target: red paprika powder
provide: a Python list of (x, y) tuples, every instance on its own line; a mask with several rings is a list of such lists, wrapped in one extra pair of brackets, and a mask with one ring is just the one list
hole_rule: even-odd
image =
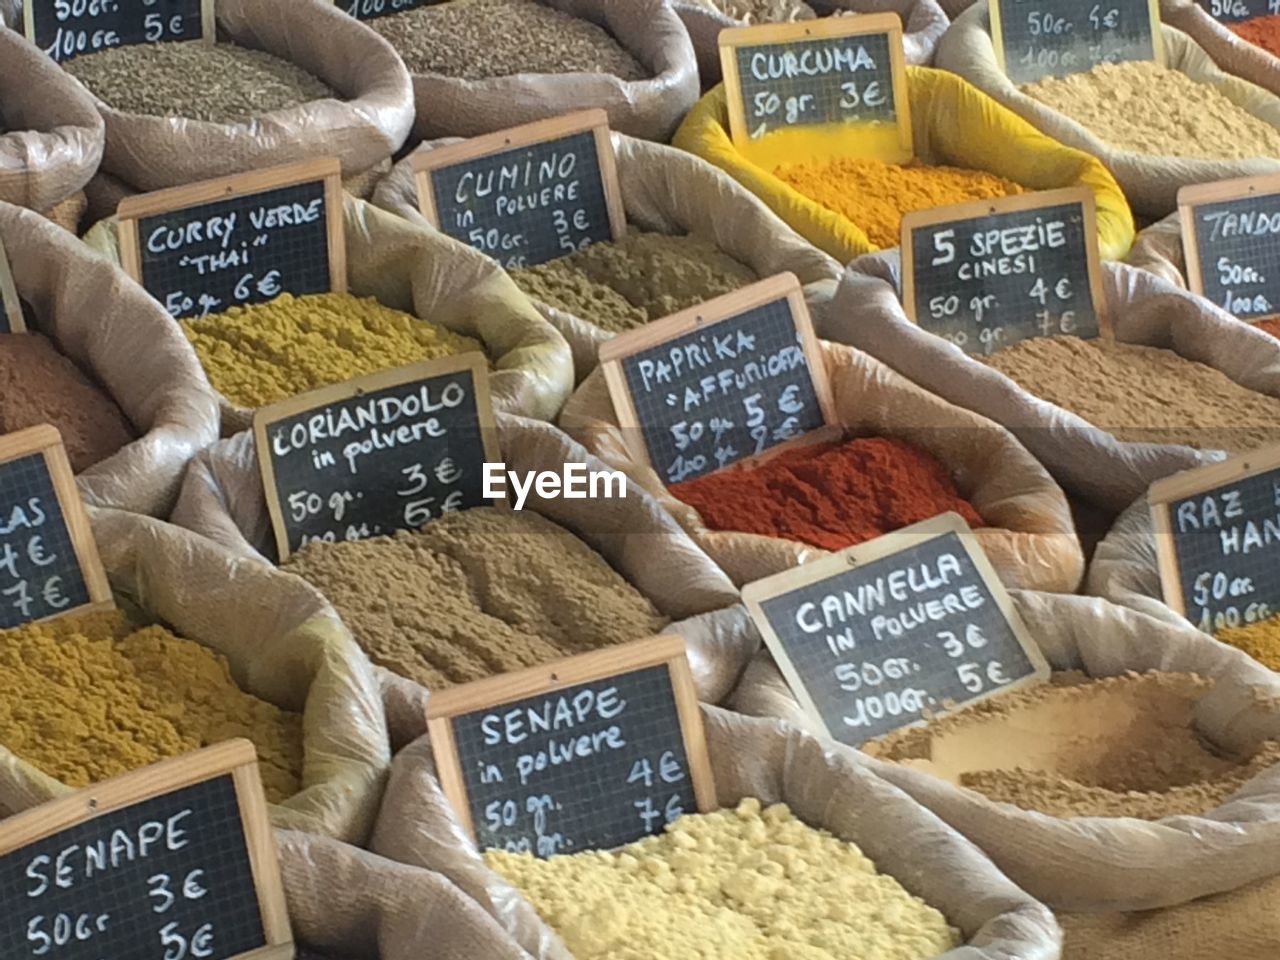
[(1265, 50), (1275, 56), (1280, 56), (1280, 15), (1268, 15), (1231, 25), (1231, 29), (1244, 40)]
[(710, 530), (746, 532), (795, 540), (833, 552), (951, 510), (960, 514), (973, 527), (983, 526), (983, 520), (970, 503), (961, 497), (943, 465), (927, 453), (907, 443), (892, 438), (865, 438), (800, 446), (753, 467), (726, 470), (672, 486), (670, 493), (697, 509)]
[(1256, 328), (1265, 332), (1276, 338), (1280, 338), (1280, 317), (1260, 321), (1252, 324)]

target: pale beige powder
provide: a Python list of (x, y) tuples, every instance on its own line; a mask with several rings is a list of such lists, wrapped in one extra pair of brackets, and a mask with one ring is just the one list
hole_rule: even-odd
[(1141, 60), (1116, 64), (1101, 64), (1088, 71), (1059, 78), (1049, 77), (1023, 87), (1022, 91), (1085, 126), (1096, 136), (1118, 148), (1137, 153), (1207, 159), (1245, 159), (1257, 157), (1280, 157), (1280, 130), (1235, 104), (1214, 86), (1196, 81), (1181, 72)]

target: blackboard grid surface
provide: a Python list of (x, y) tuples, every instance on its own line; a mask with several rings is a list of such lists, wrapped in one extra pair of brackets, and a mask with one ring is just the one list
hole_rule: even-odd
[[(52, 948), (47, 955), (58, 960), (161, 960), (172, 946), (161, 944), (160, 931), (171, 923), (189, 940), (203, 924), (213, 923), (213, 951), (204, 960), (224, 960), (263, 946), (265, 939), (233, 777), (229, 774), (83, 822), (0, 858), (0, 948), (0, 958), (35, 957), (26, 926), (37, 914), (46, 917), (45, 931), (53, 931), (53, 918), (61, 912), (71, 915), (109, 913), (106, 932), (86, 940)], [(139, 825), (155, 819), (164, 820), (189, 808), (192, 814), (179, 823), (190, 845), (172, 853), (159, 844), (148, 856), (110, 867), (112, 830), (119, 828), (136, 838)], [(73, 888), (63, 890), (53, 884), (38, 898), (28, 897), (34, 881), (26, 875), (33, 858), (44, 853), (52, 859), (75, 843), (82, 847), (69, 861), (75, 871)], [(84, 878), (84, 849), (100, 840), (106, 840), (108, 869), (96, 877)], [(162, 900), (148, 895), (152, 876), (168, 874), (168, 890), (177, 898), (165, 913), (155, 913)], [(181, 893), (189, 871), (205, 870), (198, 883), (208, 893), (199, 899), (186, 899)], [(44, 873), (52, 879), (52, 865)]]
[(350, 15), (357, 19), (364, 20), (371, 20), (406, 12), (436, 1), (434, 0), (336, 0), (339, 6)]
[[(575, 249), (586, 241), (598, 243), (612, 240), (612, 230), (605, 187), (599, 165), (596, 134), (592, 129), (561, 138), (522, 146), (430, 170), (439, 226), (448, 235), (490, 254), (506, 267), (531, 266), (563, 257), (574, 251), (562, 247), (555, 223), (555, 211), (562, 211)], [(550, 183), (578, 182), (578, 198), (534, 206), (513, 214), (500, 215), (494, 207), (498, 197), (539, 191), (546, 185), (535, 176), (532, 183), (495, 191), (484, 198), (474, 197), (469, 203), (458, 204), (456, 195), (461, 177), (471, 172), (479, 182), (491, 175), (497, 180), (497, 171), (512, 164), (533, 164), (535, 175), (540, 162), (554, 154), (575, 156), (577, 160), (572, 176), (564, 180), (555, 177)], [(495, 227), (502, 233), (523, 235), (523, 245), (511, 250), (494, 249), (472, 242), (472, 230), (486, 231)], [(575, 211), (584, 211), (588, 222), (586, 230), (577, 230), (573, 225)], [(463, 214), (469, 209), (474, 217), (472, 223)]]
[[(66, 19), (59, 19), (57, 0), (25, 0), (28, 21), (33, 27), (35, 44), (61, 62), (102, 49), (94, 46), (94, 38), (102, 39), (104, 31), (112, 31), (118, 40), (110, 46), (137, 45), (163, 41), (174, 42), (197, 40), (204, 36), (203, 0), (110, 0), (111, 10), (97, 11), (108, 5), (68, 3)], [(85, 45), (69, 49), (68, 35), (84, 37)]]
[[(1200, 293), (1218, 306), (1243, 319), (1255, 320), (1280, 314), (1280, 193), (1267, 193), (1195, 205), (1191, 208), (1195, 233)], [(1269, 224), (1264, 236), (1242, 231), (1234, 236), (1214, 236), (1214, 219), (1241, 214), (1250, 215)], [(1272, 189), (1280, 188), (1277, 182)]]
[[(516, 797), (548, 795), (559, 801), (572, 800), (574, 806), (548, 814), (547, 832), (563, 832), (568, 839), (567, 854), (587, 849), (612, 849), (661, 830), (666, 822), (660, 815), (647, 831), (634, 803), (641, 797), (652, 797), (655, 809), (662, 813), (668, 794), (680, 794), (684, 813), (696, 812), (697, 805), (668, 665), (663, 664), (587, 682), (456, 717), (453, 722), (456, 747), (480, 848), (503, 848), (507, 842), (533, 835), (532, 819), (522, 805), (517, 826), (495, 830), (488, 826), (484, 813), (489, 803)], [(484, 746), (481, 724), (486, 714), (501, 713), (515, 706), (565, 697), (571, 700), (579, 691), (604, 689), (616, 685), (627, 707), (614, 721), (598, 719), (589, 726), (566, 731), (559, 738), (563, 740), (619, 723), (627, 747), (533, 773), (526, 786), (520, 786), (512, 763), (503, 764), (505, 782), (482, 784), (479, 772), (486, 762), (496, 764), (495, 748)], [(662, 753), (672, 751), (684, 776), (674, 784), (663, 784), (657, 773)], [(643, 755), (655, 770), (653, 787), (628, 782), (633, 762)], [(503, 745), (512, 759), (521, 751), (520, 746)], [(524, 744), (534, 746), (548, 735), (531, 736)]]
[[(38, 452), (0, 464), (0, 480), (5, 498), (3, 517), (7, 517), (9, 507), (20, 506), (25, 510), (30, 499), (37, 498), (47, 519), (41, 526), (34, 528), (19, 527), (10, 535), (0, 535), (0, 544), (7, 542), (13, 545), (22, 579), (26, 579), (37, 605), (34, 616), (23, 616), (20, 608), (0, 594), (0, 628), (7, 629), (28, 621), (54, 615), (90, 603), (89, 589), (83, 577), (54, 486), (48, 463), (43, 453)], [(41, 584), (52, 572), (62, 576), (59, 593), (70, 602), (60, 607), (43, 606)], [(56, 557), (57, 565), (39, 566), (30, 561), (26, 546), (31, 537), (40, 535), (43, 555)], [(11, 577), (0, 577), (0, 585), (9, 586)], [(0, 568), (1, 576), (6, 568)]]
[[(989, 661), (998, 660), (1009, 683), (1036, 674), (1037, 665), (1031, 662), (957, 533), (952, 532), (927, 539), (900, 551), (758, 602), (786, 653), (786, 657), (833, 739), (855, 746), (922, 719), (918, 709), (876, 718), (854, 708), (859, 699), (912, 689), (924, 690), (923, 709), (939, 712), (996, 692), (1009, 684), (992, 684), (983, 673), (981, 691), (968, 690), (956, 671), (962, 663), (975, 663), (984, 668)], [(859, 615), (809, 634), (796, 627), (796, 611), (807, 601), (819, 603), (823, 597), (834, 596), (897, 570), (939, 569), (939, 558), (949, 554), (957, 559), (960, 572), (949, 584), (910, 593), (907, 602), (890, 601)], [(974, 587), (983, 600), (979, 606), (937, 621), (924, 620), (895, 638), (882, 626), (880, 640), (874, 633), (875, 619), (954, 593), (960, 585)], [(886, 657), (909, 659), (914, 666), (906, 676), (873, 685), (860, 685), (857, 691), (844, 691), (835, 671), (838, 664), (884, 663)], [(976, 649), (966, 646), (959, 658), (949, 654), (939, 632), (952, 631), (963, 642), (967, 625), (975, 626), (986, 637), (986, 645)], [(854, 648), (833, 652), (826, 639), (847, 630), (854, 636)], [(864, 722), (855, 725), (845, 719), (860, 717)]]
[[(1114, 0), (1101, 4), (1088, 0), (1073, 5), (1054, 0), (997, 0), (1000, 40), (1006, 74), (1015, 85), (1033, 82), (1045, 76), (1061, 76), (1088, 70), (1099, 63), (1157, 59), (1162, 54), (1154, 33), (1150, 0)], [(1104, 18), (1113, 10), (1117, 11), (1114, 27), (1106, 27)], [(1066, 29), (1056, 30), (1057, 24), (1070, 24)]]
[[(712, 454), (716, 446), (732, 447), (738, 454), (730, 463), (750, 457), (824, 425), (825, 420), (810, 373), (802, 339), (794, 324), (788, 299), (784, 298), (761, 305), (727, 320), (693, 330), (684, 335), (624, 358), (621, 362), (639, 423), (660, 427), (642, 432), (652, 467), (668, 482), (697, 478), (721, 468)], [(642, 360), (662, 358), (682, 345), (744, 331), (756, 336), (753, 355), (762, 358), (793, 347), (806, 357), (802, 366), (778, 378), (759, 381), (748, 391), (736, 391), (716, 396), (687, 411), (679, 410), (684, 384), (656, 384), (652, 390), (646, 389), (640, 366)], [(719, 417), (735, 425), (716, 444), (705, 440), (681, 452), (669, 425), (682, 420), (701, 420), (710, 435), (710, 420)], [(748, 413), (742, 398), (760, 392), (764, 393), (760, 405), (765, 412), (769, 433), (762, 448), (747, 425)], [(796, 423), (786, 436), (773, 435), (781, 420), (778, 402), (786, 388), (796, 386), (795, 401), (804, 404)], [(704, 453), (707, 458), (704, 468), (687, 470), (679, 479), (672, 476), (669, 467), (681, 456), (687, 462), (692, 454)], [(693, 372), (692, 384), (715, 372), (716, 366)]]

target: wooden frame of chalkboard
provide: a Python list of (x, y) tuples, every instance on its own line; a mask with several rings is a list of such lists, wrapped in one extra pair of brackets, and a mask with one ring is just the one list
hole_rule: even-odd
[[(887, 35), (893, 90), (896, 127), (895, 149), (881, 158), (891, 162), (904, 162), (914, 156), (913, 132), (907, 84), (902, 19), (892, 11), (841, 17), (834, 16), (784, 23), (772, 23), (725, 29), (719, 34), (718, 43), (730, 124), (731, 139), (738, 150), (751, 150), (757, 143), (751, 138), (737, 56), (738, 47), (796, 43), (881, 34)], [(781, 132), (786, 129), (804, 129), (792, 126), (769, 132)]]
[[(834, 577), (853, 567), (862, 567), (947, 535), (955, 535), (992, 598), (1001, 616), (1034, 669), (1033, 673), (1006, 684), (997, 686), (968, 700), (959, 708), (947, 708), (944, 703), (931, 710), (931, 717), (936, 718), (971, 706), (986, 699), (1044, 681), (1051, 674), (1049, 664), (1018, 614), (998, 575), (963, 518), (954, 513), (945, 513), (894, 532), (745, 585), (742, 590), (743, 601), (791, 690), (813, 722), (833, 739), (840, 740), (824, 719), (786, 645), (778, 635), (763, 608), (768, 601)], [(921, 720), (904, 726), (918, 726), (928, 721)]]
[[(1008, 75), (1004, 38), (1005, 32), (1001, 0), (988, 0), (989, 30), (997, 63), (1001, 72)], [(1166, 64), (1167, 60), (1163, 42), (1162, 23), (1160, 12), (1160, 0), (1146, 0), (1147, 15), (1152, 41), (1152, 61), (1162, 66)], [(1014, 81), (1019, 84), (1033, 82), (1029, 77)], [(1052, 75), (1052, 71), (1046, 71), (1042, 76)], [(1091, 64), (1084, 64), (1083, 69), (1088, 70)]]
[(1148, 503), (1153, 523), (1156, 553), (1163, 597), (1166, 604), (1185, 618), (1188, 614), (1188, 607), (1182, 586), (1181, 569), (1175, 543), (1172, 504), (1183, 499), (1233, 485), (1254, 477), (1280, 470), (1280, 445), (1232, 457), (1221, 462), (1181, 472), (1154, 482), (1148, 490)]
[(420, 212), (437, 229), (447, 232), (441, 222), (433, 175), (441, 170), (462, 165), (477, 159), (526, 147), (560, 140), (584, 133), (593, 134), (612, 241), (622, 239), (626, 233), (626, 218), (617, 174), (616, 163), (607, 112), (597, 108), (567, 114), (503, 130), (411, 155)]
[[(255, 443), (259, 451), (269, 448), (268, 433), (273, 424), (306, 411), (320, 408), (365, 394), (401, 385), (462, 372), (471, 373), (482, 444), (487, 462), (497, 462), (502, 459), (495, 440), (496, 429), (488, 375), (488, 362), (482, 353), (472, 352), (381, 371), (318, 389), (289, 399), (260, 410), (255, 414), (253, 428)], [(286, 525), (272, 458), (259, 454), (258, 459), (268, 511), (276, 541), (279, 562), (283, 563), (291, 555), (288, 530)], [(495, 507), (507, 505), (504, 498), (494, 500)]]
[(114, 603), (109, 583), (99, 555), (85, 508), (59, 432), (51, 425), (43, 424), (0, 437), (0, 466), (36, 454), (43, 456), (75, 556), (90, 599), (89, 603), (61, 611), (47, 619), (113, 608)]
[[(144, 41), (148, 43), (155, 42), (185, 42), (197, 40), (212, 46), (216, 41), (217, 26), (216, 19), (216, 0), (200, 0), (200, 27), (201, 33), (199, 37), (188, 37), (184, 36), (180, 39), (172, 39), (168, 41)], [(23, 30), (25, 37), (37, 46), (41, 46), (38, 36), (34, 6), (39, 0), (25, 0), (23, 7)], [(161, 35), (163, 37), (164, 23), (160, 21)], [(47, 5), (53, 7), (53, 0), (48, 0)], [(97, 52), (87, 49), (84, 53)]]
[[(1188, 286), (1191, 291), (1201, 296), (1205, 295), (1203, 264), (1195, 222), (1196, 207), (1249, 198), (1255, 196), (1280, 195), (1280, 173), (1223, 180), (1211, 183), (1186, 186), (1179, 189), (1177, 196), (1178, 213)], [(1275, 316), (1280, 312), (1250, 315), (1244, 322), (1252, 323)]]
[(716, 808), (716, 794), (697, 695), (682, 637), (666, 635), (607, 648), (530, 668), (503, 674), (432, 693), (426, 708), (427, 727), (435, 759), (437, 777), (461, 824), (474, 840), (476, 832), (452, 723), (458, 717), (528, 698), (653, 667), (667, 665), (691, 783), (699, 812), (710, 812)]
[(735, 461), (722, 469), (761, 463), (787, 450), (831, 437), (839, 428), (833, 395), (801, 285), (793, 273), (783, 272), (605, 341), (599, 348), (598, 358), (628, 449), (633, 457), (657, 470), (645, 442), (635, 402), (622, 365), (628, 358), (697, 330), (705, 330), (767, 304), (785, 299), (804, 354), (814, 391), (823, 416), (825, 428), (773, 445), (758, 455)]
[(22, 333), (27, 331), (21, 305), (12, 273), (12, 268), (2, 241), (0, 241), (0, 307), (8, 328), (0, 327), (0, 333)]
[(232, 778), (255, 885), (266, 945), (228, 960), (292, 960), (294, 945), (276, 850), (254, 746), (247, 740), (237, 738), (106, 780), (0, 821), (0, 855), (13, 852), (84, 823), (150, 800), (229, 774)]
[(914, 231), (944, 224), (1076, 203), (1081, 204), (1083, 220), (1082, 231), (1086, 248), (1086, 262), (1090, 292), (1101, 338), (1110, 340), (1114, 336), (1103, 289), (1101, 273), (1101, 261), (1097, 239), (1096, 200), (1090, 188), (1081, 186), (1044, 191), (1037, 191), (1005, 197), (979, 200), (907, 214), (902, 218), (900, 248), (901, 291), (900, 299), (907, 317), (919, 326), (915, 278)]
[(122, 265), (130, 276), (145, 287), (139, 227), (140, 220), (158, 215), (180, 211), (315, 181), (323, 181), (330, 292), (346, 293), (347, 285), (343, 192), (340, 161), (335, 158), (318, 158), (161, 190), (126, 198), (120, 202), (117, 210), (119, 251)]

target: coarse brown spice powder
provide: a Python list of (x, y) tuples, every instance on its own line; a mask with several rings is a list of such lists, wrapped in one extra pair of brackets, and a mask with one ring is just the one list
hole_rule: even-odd
[(445, 515), (416, 532), (339, 544), (311, 544), (289, 559), (286, 568), (312, 583), (329, 599), (374, 662), (434, 690), (656, 634), (669, 622), (592, 548), (563, 528), (536, 513), (481, 507)]
[(1103, 339), (1055, 337), (1026, 339), (981, 359), (1038, 397), (1074, 413), (1123, 441), (1180, 444), (1197, 448), (1244, 452), (1280, 440), (1280, 399), (1244, 388), (1216, 369), (1185, 358), (1170, 350)]

